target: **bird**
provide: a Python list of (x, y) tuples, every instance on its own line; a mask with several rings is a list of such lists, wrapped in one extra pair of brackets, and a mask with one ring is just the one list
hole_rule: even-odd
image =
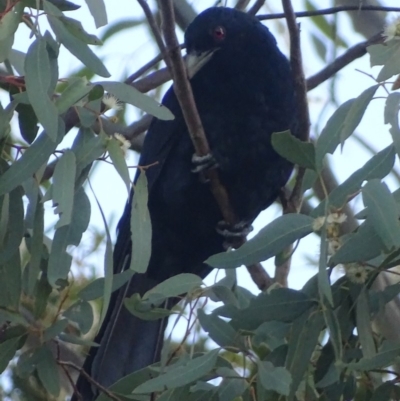
[[(289, 61), (278, 48), (276, 40), (269, 30), (255, 17), (238, 10), (225, 7), (212, 7), (201, 12), (188, 27), (185, 33), (187, 71), (196, 104), (211, 151), (212, 167), (217, 169), (219, 178), (226, 191), (235, 214), (242, 227), (250, 226), (259, 213), (274, 202), (292, 174), (293, 165), (276, 153), (271, 144), (271, 134), (289, 129), (296, 136), (297, 116), (294, 83)], [(140, 166), (151, 166), (146, 171), (148, 186), (148, 207), (152, 226), (151, 255), (147, 271), (142, 274), (134, 274), (127, 284), (113, 293), (107, 314), (95, 340), (100, 345), (90, 349), (82, 368), (98, 383), (107, 388), (126, 375), (159, 361), (167, 319), (145, 321), (131, 314), (123, 304), (123, 299), (135, 293), (143, 294), (161, 282), (181, 273), (192, 273), (204, 278), (212, 268), (203, 262), (213, 254), (224, 251), (225, 238), (217, 229), (223, 217), (207, 183), (201, 176), (202, 167), (193, 158), (194, 148), (179, 104), (172, 85), (161, 101), (174, 115), (175, 119), (167, 121), (154, 118), (146, 134), (139, 162)], [(117, 239), (114, 249), (114, 273), (120, 273), (129, 267), (131, 255), (131, 233), (130, 220), (131, 206), (135, 195), (133, 189), (119, 223)], [(98, 389), (82, 375), (78, 379), (72, 400), (92, 401), (98, 394)], [(137, 172), (136, 181), (141, 173)]]

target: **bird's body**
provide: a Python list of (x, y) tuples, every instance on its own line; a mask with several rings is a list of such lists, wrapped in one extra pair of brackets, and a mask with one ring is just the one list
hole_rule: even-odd
[[(272, 133), (294, 128), (296, 117), (294, 93), (289, 63), (278, 49), (274, 37), (257, 19), (235, 10), (224, 8), (211, 8), (200, 14), (188, 28), (185, 37), (188, 55), (197, 55), (215, 49), (210, 58), (190, 79), (196, 103), (212, 153), (217, 163), (220, 180), (226, 189), (233, 209), (240, 220), (250, 225), (260, 212), (273, 202), (291, 174), (292, 165), (274, 152), (271, 145)], [(143, 321), (130, 314), (121, 303), (124, 296), (137, 292), (142, 294), (160, 282), (179, 273), (194, 273), (204, 278), (212, 269), (203, 263), (212, 254), (223, 251), (224, 239), (215, 229), (222, 216), (208, 185), (199, 179), (199, 175), (191, 172), (194, 149), (175, 94), (171, 87), (162, 101), (176, 116), (172, 121), (153, 120), (146, 137), (139, 165), (157, 164), (147, 170), (149, 189), (149, 208), (153, 231), (151, 260), (146, 274), (134, 276), (126, 287), (113, 294), (108, 314), (96, 340), (101, 346), (91, 351), (83, 368), (98, 382), (107, 387), (122, 377), (158, 360), (166, 321)], [(128, 268), (130, 255), (130, 205), (129, 202), (119, 224), (118, 240), (114, 252), (114, 268), (116, 273)], [(94, 399), (91, 385), (82, 376), (76, 385), (86, 401)]]

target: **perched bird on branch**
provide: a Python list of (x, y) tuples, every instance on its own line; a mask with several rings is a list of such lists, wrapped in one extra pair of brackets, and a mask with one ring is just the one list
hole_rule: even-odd
[[(292, 165), (277, 154), (271, 146), (271, 134), (289, 129), (296, 135), (296, 108), (292, 77), (289, 62), (279, 50), (274, 37), (256, 18), (236, 10), (222, 7), (206, 9), (192, 22), (185, 33), (188, 72), (198, 110), (212, 153), (211, 158), (242, 228), (249, 226), (261, 211), (273, 203), (292, 172)], [(107, 316), (95, 340), (101, 346), (91, 349), (83, 368), (96, 382), (108, 387), (124, 376), (159, 360), (167, 320), (145, 321), (130, 314), (123, 304), (124, 297), (137, 293), (142, 295), (159, 283), (179, 273), (193, 273), (205, 278), (212, 268), (203, 263), (210, 255), (223, 251), (224, 238), (216, 229), (223, 217), (207, 183), (200, 179), (201, 166), (192, 164), (194, 149), (174, 90), (170, 87), (162, 102), (176, 117), (171, 121), (153, 120), (146, 136), (139, 165), (157, 164), (147, 170), (149, 197), (148, 205), (152, 224), (152, 254), (146, 274), (135, 274), (127, 284), (113, 294)], [(130, 215), (133, 192), (118, 226), (118, 237), (114, 252), (114, 270), (117, 274), (129, 267), (131, 251)], [(100, 391), (82, 375), (75, 386), (84, 401), (94, 400)], [(78, 400), (76, 393), (72, 400)]]

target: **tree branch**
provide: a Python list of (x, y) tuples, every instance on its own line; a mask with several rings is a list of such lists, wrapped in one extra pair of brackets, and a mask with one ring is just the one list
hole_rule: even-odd
[(122, 400), (111, 392), (105, 387), (103, 386), (92, 378), (83, 368), (81, 368), (73, 363), (68, 361), (57, 360), (57, 363), (61, 366), (69, 367), (79, 372), (79, 374), (85, 377), (90, 383), (96, 387), (108, 397), (112, 400), (115, 401), (122, 401)]
[(342, 55), (337, 58), (330, 64), (324, 68), (324, 69), (312, 76), (307, 79), (307, 90), (309, 91), (315, 88), (325, 81), (329, 79), (339, 71), (358, 58), (364, 56), (367, 52), (367, 47), (374, 44), (383, 43), (384, 39), (381, 33), (378, 33), (367, 40), (359, 43), (354, 46), (350, 48)]
[[(295, 12), (295, 17), (300, 18), (335, 14), (340, 12), (349, 11), (375, 11), (396, 12), (400, 12), (400, 7), (388, 7), (380, 6), (360, 5), (362, 4), (355, 6), (341, 6), (335, 7), (319, 10), (306, 11), (300, 12)], [(269, 20), (283, 18), (285, 17), (285, 13), (275, 13), (273, 14), (262, 14), (257, 16), (258, 19), (263, 20)]]
[[(182, 58), (178, 41), (175, 32), (175, 24), (173, 6), (172, 0), (163, 0), (159, 4), (163, 20), (162, 28), (166, 45), (168, 50), (169, 64), (174, 81), (174, 89), (196, 152), (197, 156), (205, 156), (209, 154), (210, 150), (196, 106), (184, 63)], [(223, 218), (228, 224), (233, 225), (237, 222), (237, 218), (230, 204), (227, 192), (220, 182), (217, 169), (212, 169), (205, 173), (210, 182), (210, 188), (223, 216)], [(259, 288), (264, 289), (269, 286), (272, 281), (270, 277), (259, 263), (248, 268), (250, 274)], [(233, 244), (237, 247), (243, 244), (246, 239), (242, 239)]]
[[(308, 141), (309, 137), (310, 122), (308, 106), (307, 89), (302, 63), (302, 59), (300, 43), (300, 32), (296, 21), (296, 17), (290, 0), (282, 0), (282, 4), (284, 10), (290, 37), (290, 60), (294, 83), (295, 97), (297, 105), (297, 117), (298, 123), (296, 136), (303, 141)], [(305, 172), (305, 168), (299, 167), (297, 173), (294, 187), (286, 205), (284, 204), (283, 213), (297, 213), (301, 207), (302, 199), (302, 191), (301, 191), (303, 179)], [(290, 269), (291, 257), (293, 246), (289, 246), (285, 251), (287, 255), (282, 264), (278, 258), (275, 258), (276, 267), (275, 270), (275, 281), (286, 287), (289, 285), (287, 280)]]

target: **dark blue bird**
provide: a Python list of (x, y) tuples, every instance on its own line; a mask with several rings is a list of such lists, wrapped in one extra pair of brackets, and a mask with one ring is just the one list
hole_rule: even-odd
[[(271, 145), (271, 134), (289, 129), (296, 135), (296, 108), (292, 77), (288, 61), (278, 48), (274, 36), (256, 18), (236, 10), (227, 8), (210, 8), (201, 13), (190, 25), (185, 34), (188, 70), (196, 103), (220, 178), (228, 193), (231, 204), (239, 220), (249, 226), (260, 212), (274, 201), (290, 176), (293, 166), (274, 151)], [(192, 158), (194, 151), (174, 90), (170, 88), (162, 101), (176, 117), (171, 121), (153, 120), (146, 136), (139, 165), (157, 164), (146, 171), (149, 187), (149, 208), (153, 230), (151, 259), (146, 274), (135, 274), (127, 285), (113, 294), (108, 313), (101, 329), (95, 340), (101, 347), (91, 349), (83, 368), (98, 382), (107, 387), (124, 376), (159, 360), (166, 320), (144, 321), (130, 314), (122, 304), (123, 298), (137, 292), (142, 294), (164, 280), (180, 273), (194, 273), (204, 278), (212, 269), (203, 263), (210, 255), (223, 251), (224, 238), (215, 230), (222, 216), (208, 185), (193, 170)], [(118, 226), (118, 237), (114, 252), (114, 269), (117, 274), (128, 267), (131, 253), (130, 215), (133, 192)], [(84, 401), (93, 400), (98, 393), (82, 375), (76, 383)]]

